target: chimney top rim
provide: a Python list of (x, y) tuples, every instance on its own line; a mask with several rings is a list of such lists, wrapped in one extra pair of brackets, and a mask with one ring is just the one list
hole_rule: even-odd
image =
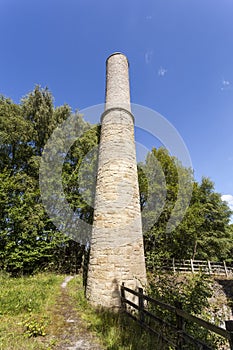
[(127, 57), (124, 53), (120, 52), (115, 52), (113, 53), (109, 56), (108, 57), (106, 60), (106, 64), (107, 62), (112, 56), (117, 55), (121, 55), (125, 57), (128, 63), (128, 67), (129, 66), (129, 62)]

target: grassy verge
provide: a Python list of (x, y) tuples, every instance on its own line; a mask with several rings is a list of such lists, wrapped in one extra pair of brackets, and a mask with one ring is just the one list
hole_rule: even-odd
[(114, 313), (107, 310), (93, 308), (89, 305), (84, 296), (84, 291), (82, 285), (82, 280), (79, 275), (68, 284), (68, 290), (70, 295), (75, 301), (77, 310), (87, 327), (92, 332), (94, 332), (101, 341), (106, 349), (111, 350), (139, 350), (143, 349), (152, 350), (160, 348), (157, 342), (157, 338), (143, 331), (132, 319), (121, 313)]
[(53, 327), (52, 317), (52, 309), (56, 299), (60, 291), (60, 285), (64, 277), (52, 274), (39, 274), (35, 276), (16, 278), (11, 278), (4, 274), (0, 274), (0, 349), (3, 350), (34, 350), (51, 349), (55, 341), (46, 336), (50, 328)]

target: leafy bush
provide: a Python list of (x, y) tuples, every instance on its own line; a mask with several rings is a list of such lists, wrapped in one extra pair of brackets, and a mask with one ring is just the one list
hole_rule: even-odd
[(191, 313), (197, 314), (201, 314), (202, 310), (209, 306), (209, 299), (212, 294), (211, 284), (211, 280), (209, 276), (199, 273), (200, 274), (180, 275), (176, 275), (172, 273), (162, 273), (154, 277), (151, 274), (149, 277), (149, 288), (148, 292), (153, 298), (161, 300), (166, 303), (174, 305), (177, 302), (181, 302), (184, 310)]
[(24, 321), (23, 324), (23, 325), (25, 328), (24, 334), (28, 337), (46, 336), (44, 335), (46, 335), (45, 328), (46, 330), (47, 323), (43, 320), (38, 320), (30, 317)]
[[(189, 313), (209, 321), (209, 315), (207, 311), (210, 307), (209, 298), (213, 295), (212, 286), (212, 281), (210, 277), (201, 273), (198, 274), (176, 275), (172, 273), (164, 273), (155, 277), (151, 275), (149, 278), (149, 285), (148, 292), (153, 298), (161, 301), (164, 303), (178, 307), (182, 307), (182, 309)], [(203, 341), (214, 348), (219, 349), (219, 346), (225, 344), (225, 340), (221, 337), (211, 332), (192, 322), (187, 321), (185, 324), (185, 331), (195, 338)], [(158, 317), (172, 324), (176, 325), (176, 315), (160, 307), (150, 306), (150, 311)], [(171, 338), (167, 327), (160, 327), (162, 334)], [(191, 344), (187, 344), (189, 350), (196, 349)]]

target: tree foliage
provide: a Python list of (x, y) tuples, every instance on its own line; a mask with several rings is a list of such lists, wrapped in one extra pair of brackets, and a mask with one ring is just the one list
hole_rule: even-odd
[[(72, 115), (71, 108), (67, 105), (55, 107), (53, 96), (49, 90), (36, 86), (34, 90), (24, 97), (18, 105), (4, 96), (0, 96), (0, 267), (14, 274), (29, 273), (42, 268), (67, 269), (80, 267), (85, 247), (62, 233), (56, 228), (46, 212), (42, 202), (39, 184), (39, 171), (43, 150), (54, 130)], [(200, 184), (193, 180), (192, 170), (186, 168), (174, 157), (170, 156), (166, 149), (153, 149), (148, 153), (145, 163), (138, 164), (140, 195), (144, 233), (144, 242), (147, 266), (152, 269), (163, 259), (170, 258), (184, 259), (188, 258), (209, 259), (213, 260), (232, 259), (233, 246), (232, 242), (233, 230), (229, 222), (231, 213), (226, 203), (222, 202), (219, 194), (215, 192), (213, 183), (207, 178), (203, 178)], [(62, 171), (62, 182), (66, 199), (74, 212), (89, 225), (92, 225), (98, 145), (101, 127), (89, 125), (76, 111), (76, 123), (74, 127), (79, 129), (80, 137), (73, 144), (65, 158)], [(188, 190), (190, 182), (194, 185), (190, 204), (182, 221), (178, 224), (182, 207), (189, 195)], [(168, 220), (173, 223), (173, 230), (167, 231)], [(54, 204), (60, 196), (54, 191)], [(180, 195), (179, 183), (182, 179), (183, 189)], [(57, 142), (63, 148), (62, 140), (58, 137)], [(70, 135), (75, 134), (75, 130), (71, 128)]]
[[(84, 250), (79, 244), (58, 231), (47, 215), (41, 199), (39, 185), (39, 170), (41, 156), (45, 145), (55, 128), (62, 122), (71, 116), (71, 108), (67, 105), (55, 107), (52, 95), (47, 88), (43, 89), (36, 85), (34, 90), (23, 98), (20, 104), (16, 104), (9, 99), (2, 96), (0, 100), (0, 231), (0, 267), (14, 274), (30, 273), (43, 268), (50, 268), (63, 270), (76, 269), (80, 267)], [(79, 215), (87, 215), (90, 211), (81, 201), (79, 193), (74, 189), (75, 175), (72, 180), (67, 181), (68, 176), (81, 161), (89, 146), (92, 147), (97, 132), (95, 128), (91, 135), (85, 137), (85, 132), (81, 144), (76, 144), (69, 153), (67, 162), (64, 167), (64, 187), (68, 186), (67, 195), (73, 207), (82, 207)], [(84, 132), (87, 128), (87, 124), (79, 117), (79, 126)]]
[[(178, 259), (192, 259), (225, 260), (231, 260), (232, 242), (232, 231), (229, 226), (231, 211), (227, 204), (221, 200), (221, 195), (215, 192), (213, 182), (208, 178), (203, 178), (200, 184), (193, 179), (191, 170), (184, 167), (173, 157), (168, 154), (167, 150), (162, 148), (158, 149), (153, 149), (148, 155), (144, 164), (140, 164), (139, 171), (139, 179), (142, 213), (144, 209), (149, 201), (148, 196), (149, 191), (153, 192), (152, 200), (147, 209), (144, 219), (151, 216), (155, 218), (153, 224), (144, 234), (144, 241), (147, 265), (148, 267), (153, 269), (161, 260), (173, 258)], [(179, 168), (179, 176), (183, 177), (182, 181), (185, 183), (192, 182), (193, 186), (193, 190), (190, 202), (183, 219), (171, 232), (167, 232), (166, 227), (168, 221), (173, 213), (173, 209), (176, 201), (182, 201), (187, 194), (183, 191), (182, 196), (178, 199), (178, 166)], [(159, 216), (155, 208), (163, 202), (161, 198), (166, 198)], [(159, 168), (157, 163), (150, 160), (155, 157), (158, 160), (162, 171), (158, 171)], [(149, 173), (149, 180), (145, 175)], [(151, 178), (153, 178), (151, 185), (149, 184)], [(162, 180), (162, 172), (165, 178)]]

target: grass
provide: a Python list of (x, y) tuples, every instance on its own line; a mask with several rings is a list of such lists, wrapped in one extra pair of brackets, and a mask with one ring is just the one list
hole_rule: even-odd
[[(66, 324), (57, 304), (61, 294), (60, 285), (64, 279), (63, 275), (47, 274), (44, 273), (29, 277), (11, 278), (5, 274), (0, 274), (0, 350), (52, 350), (57, 343), (56, 339), (59, 339), (59, 335), (66, 334)], [(105, 349), (110, 349), (129, 350), (146, 348), (148, 350), (157, 348), (154, 344), (154, 339), (150, 337), (139, 328), (135, 322), (120, 313), (113, 313), (107, 310), (103, 310), (92, 308), (85, 299), (81, 276), (76, 276), (68, 285), (68, 293), (71, 300), (71, 305), (76, 306), (77, 311), (83, 321), (83, 328), (82, 332), (92, 332), (97, 336)]]
[(160, 349), (157, 341), (157, 337), (150, 334), (144, 331), (131, 319), (128, 316), (121, 313), (112, 312), (105, 309), (98, 309), (91, 307), (85, 298), (82, 284), (82, 280), (79, 275), (68, 284), (68, 290), (71, 297), (75, 300), (78, 313), (80, 314), (88, 329), (96, 334), (96, 335), (101, 341), (105, 348), (109, 350), (137, 350), (145, 349), (149, 350)]
[[(143, 349), (152, 350), (156, 349), (159, 350), (164, 349), (163, 345), (159, 344), (156, 336), (141, 329), (137, 323), (121, 312), (112, 312), (107, 309), (94, 308), (85, 299), (81, 276), (77, 276), (69, 282), (66, 291), (61, 291), (60, 285), (64, 279), (65, 275), (45, 274), (40, 274), (30, 277), (11, 278), (5, 274), (0, 274), (0, 350), (53, 350), (59, 343), (64, 335), (67, 341), (72, 341), (73, 337), (85, 337), (90, 332), (94, 333), (105, 350), (139, 350)], [(66, 321), (68, 316), (75, 317), (74, 307), (78, 313), (77, 321), (78, 333), (74, 334), (69, 331), (69, 325)], [(78, 323), (80, 317), (83, 321)]]
[[(81, 277), (79, 275), (69, 283), (68, 288), (69, 293), (74, 300), (75, 301), (77, 310), (86, 324), (86, 327), (97, 335), (107, 350), (139, 350), (143, 349), (152, 350), (171, 349), (174, 347), (169, 347), (163, 343), (159, 342), (158, 337), (141, 329), (134, 320), (130, 319), (127, 315), (120, 313), (115, 313), (105, 309), (100, 309), (92, 307), (87, 301), (84, 296)], [(194, 333), (196, 337), (201, 339), (204, 335), (204, 340), (213, 344), (213, 348), (224, 348), (225, 340), (214, 334), (205, 333), (201, 328), (198, 332), (197, 326)], [(205, 304), (204, 302), (200, 303), (199, 296), (208, 297), (198, 285), (198, 292), (196, 304), (200, 305)], [(168, 298), (172, 296), (168, 293), (172, 291), (167, 290), (167, 286), (164, 286), (163, 292), (168, 294)], [(187, 284), (187, 289), (190, 293), (191, 287), (188, 279)], [(173, 301), (168, 300), (168, 304)], [(175, 292), (179, 294), (179, 290)], [(185, 297), (188, 298), (189, 294)], [(174, 286), (173, 289), (175, 293)], [(202, 314), (203, 319), (204, 314)]]
[(15, 278), (11, 278), (5, 274), (0, 274), (0, 349), (3, 350), (34, 350), (51, 349), (55, 339), (46, 338), (45, 336), (52, 325), (52, 308), (59, 293), (60, 289), (60, 285), (65, 276), (50, 274), (39, 274), (35, 276)]

